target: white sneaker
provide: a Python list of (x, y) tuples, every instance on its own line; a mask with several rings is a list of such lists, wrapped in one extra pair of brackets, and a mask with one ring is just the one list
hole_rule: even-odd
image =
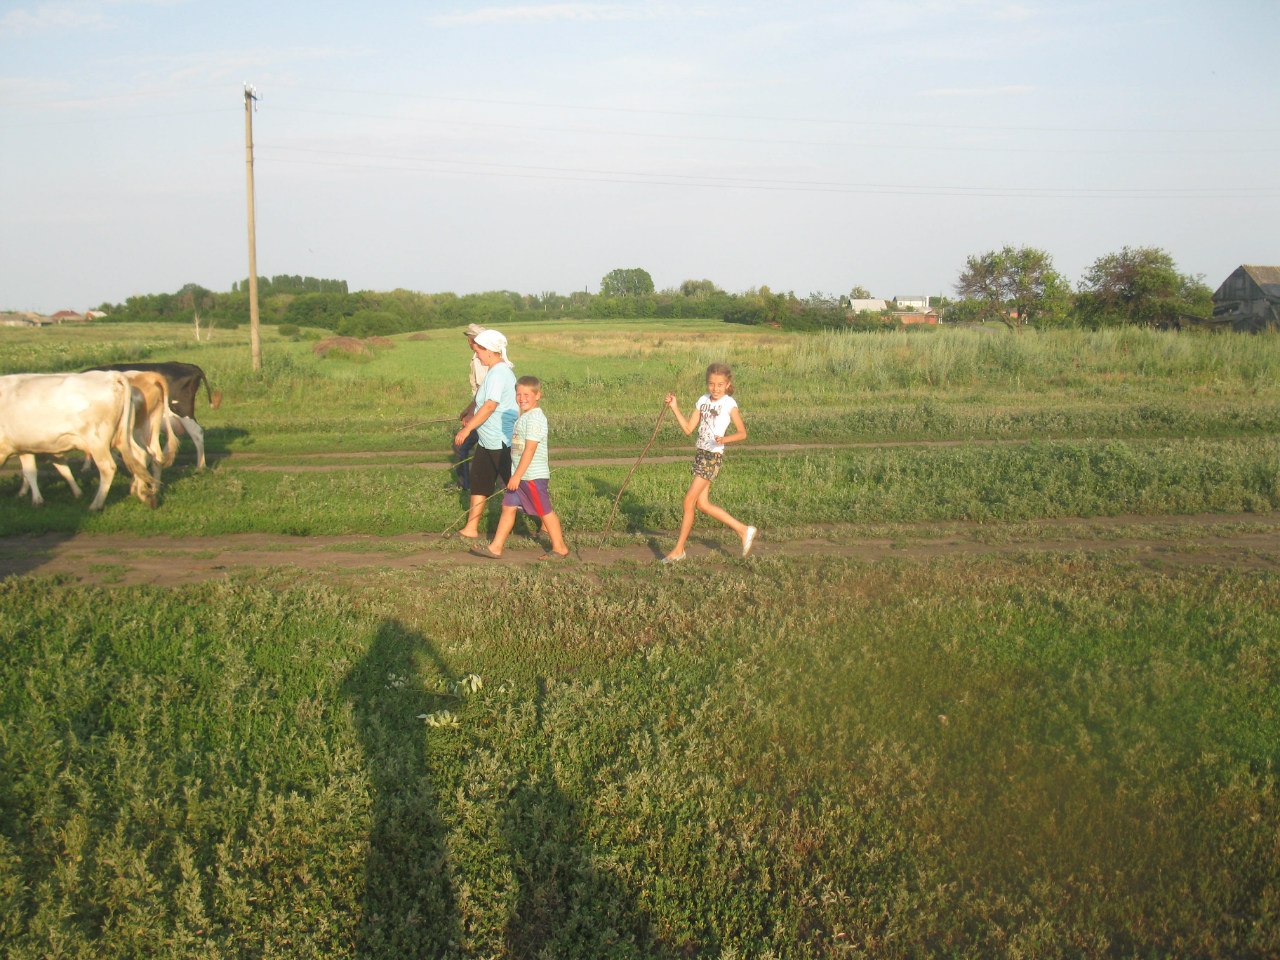
[(686, 552), (682, 552), (679, 554), (675, 554), (664, 556), (660, 562), (665, 565), (673, 564), (682, 561), (686, 558)]
[(747, 557), (751, 550), (758, 530), (753, 526), (748, 526), (743, 540), (742, 553), (742, 557)]

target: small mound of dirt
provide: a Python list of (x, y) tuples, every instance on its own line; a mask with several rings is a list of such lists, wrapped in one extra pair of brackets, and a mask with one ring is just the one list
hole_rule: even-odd
[(386, 348), (395, 348), (395, 342), (389, 338), (382, 336), (370, 336), (363, 341), (370, 346)]
[(335, 336), (317, 342), (313, 347), (313, 353), (319, 356), (324, 356), (335, 350), (348, 354), (367, 354), (369, 349), (364, 342), (354, 337), (340, 336)]
[(418, 332), (410, 335), (405, 339), (414, 341), (418, 341), (430, 339), (430, 335), (423, 332)]

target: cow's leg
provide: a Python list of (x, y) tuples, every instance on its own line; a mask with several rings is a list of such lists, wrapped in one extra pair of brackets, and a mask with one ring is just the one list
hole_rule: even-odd
[(197, 450), (197, 469), (205, 469), (206, 463), (202, 427), (191, 417), (178, 417), (186, 432), (190, 435)]
[(102, 510), (107, 494), (116, 472), (116, 466), (110, 445), (103, 444), (101, 449), (88, 451), (99, 470), (99, 484), (95, 496), (88, 509), (92, 511)]
[(68, 484), (74, 497), (78, 499), (82, 496), (82, 492), (74, 477), (73, 472), (68, 464), (61, 460), (55, 459), (53, 463), (54, 468), (61, 474)]
[(168, 434), (166, 438), (165, 457), (167, 462), (172, 463), (176, 458), (180, 441), (180, 435), (175, 433), (174, 426), (175, 422), (181, 428), (181, 418), (175, 413), (168, 411), (165, 418), (165, 422), (168, 429)]
[[(150, 434), (150, 429), (144, 420), (144, 425), (140, 427), (135, 427), (133, 449), (136, 458), (143, 464), (150, 463), (149, 472), (157, 487), (161, 481), (163, 453), (160, 447), (158, 434), (153, 438)], [(142, 483), (135, 478), (130, 490), (142, 500), (142, 494), (140, 490)]]
[(20, 497), (30, 490), (33, 506), (38, 507), (43, 505), (43, 499), (38, 486), (36, 472), (36, 460), (34, 454), (19, 454), (19, 458), (23, 479), (23, 484), (19, 491)]

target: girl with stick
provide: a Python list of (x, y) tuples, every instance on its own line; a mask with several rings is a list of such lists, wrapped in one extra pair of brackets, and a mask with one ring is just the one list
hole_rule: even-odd
[[(694, 411), (686, 418), (680, 411), (675, 394), (667, 394), (665, 400), (686, 436), (698, 430), (695, 455), (692, 469), (693, 477), (683, 502), (683, 515), (677, 542), (673, 548), (662, 560), (665, 565), (686, 559), (685, 547), (698, 510), (720, 521), (735, 531), (742, 541), (742, 557), (749, 556), (757, 531), (755, 527), (743, 524), (722, 508), (712, 504), (709, 498), (709, 488), (720, 470), (725, 444), (746, 440), (747, 432), (733, 395), (732, 373), (728, 365), (714, 362), (706, 370), (707, 392), (696, 401)], [(736, 432), (732, 434), (725, 433), (732, 422)]]

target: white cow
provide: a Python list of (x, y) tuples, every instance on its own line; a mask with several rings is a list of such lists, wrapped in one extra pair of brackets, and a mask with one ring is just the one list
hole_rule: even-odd
[[(134, 396), (127, 377), (114, 371), (76, 374), (19, 374), (0, 377), (0, 465), (15, 453), (20, 457), (25, 487), (31, 488), (33, 506), (43, 503), (36, 480), (35, 454), (57, 454), (79, 449), (92, 458), (99, 468), (100, 483), (90, 509), (101, 510), (116, 470), (111, 448), (117, 449), (134, 480), (131, 490), (143, 502), (155, 507), (158, 483), (146, 469), (145, 454), (134, 439)], [(65, 465), (55, 464), (77, 494), (79, 490)]]

